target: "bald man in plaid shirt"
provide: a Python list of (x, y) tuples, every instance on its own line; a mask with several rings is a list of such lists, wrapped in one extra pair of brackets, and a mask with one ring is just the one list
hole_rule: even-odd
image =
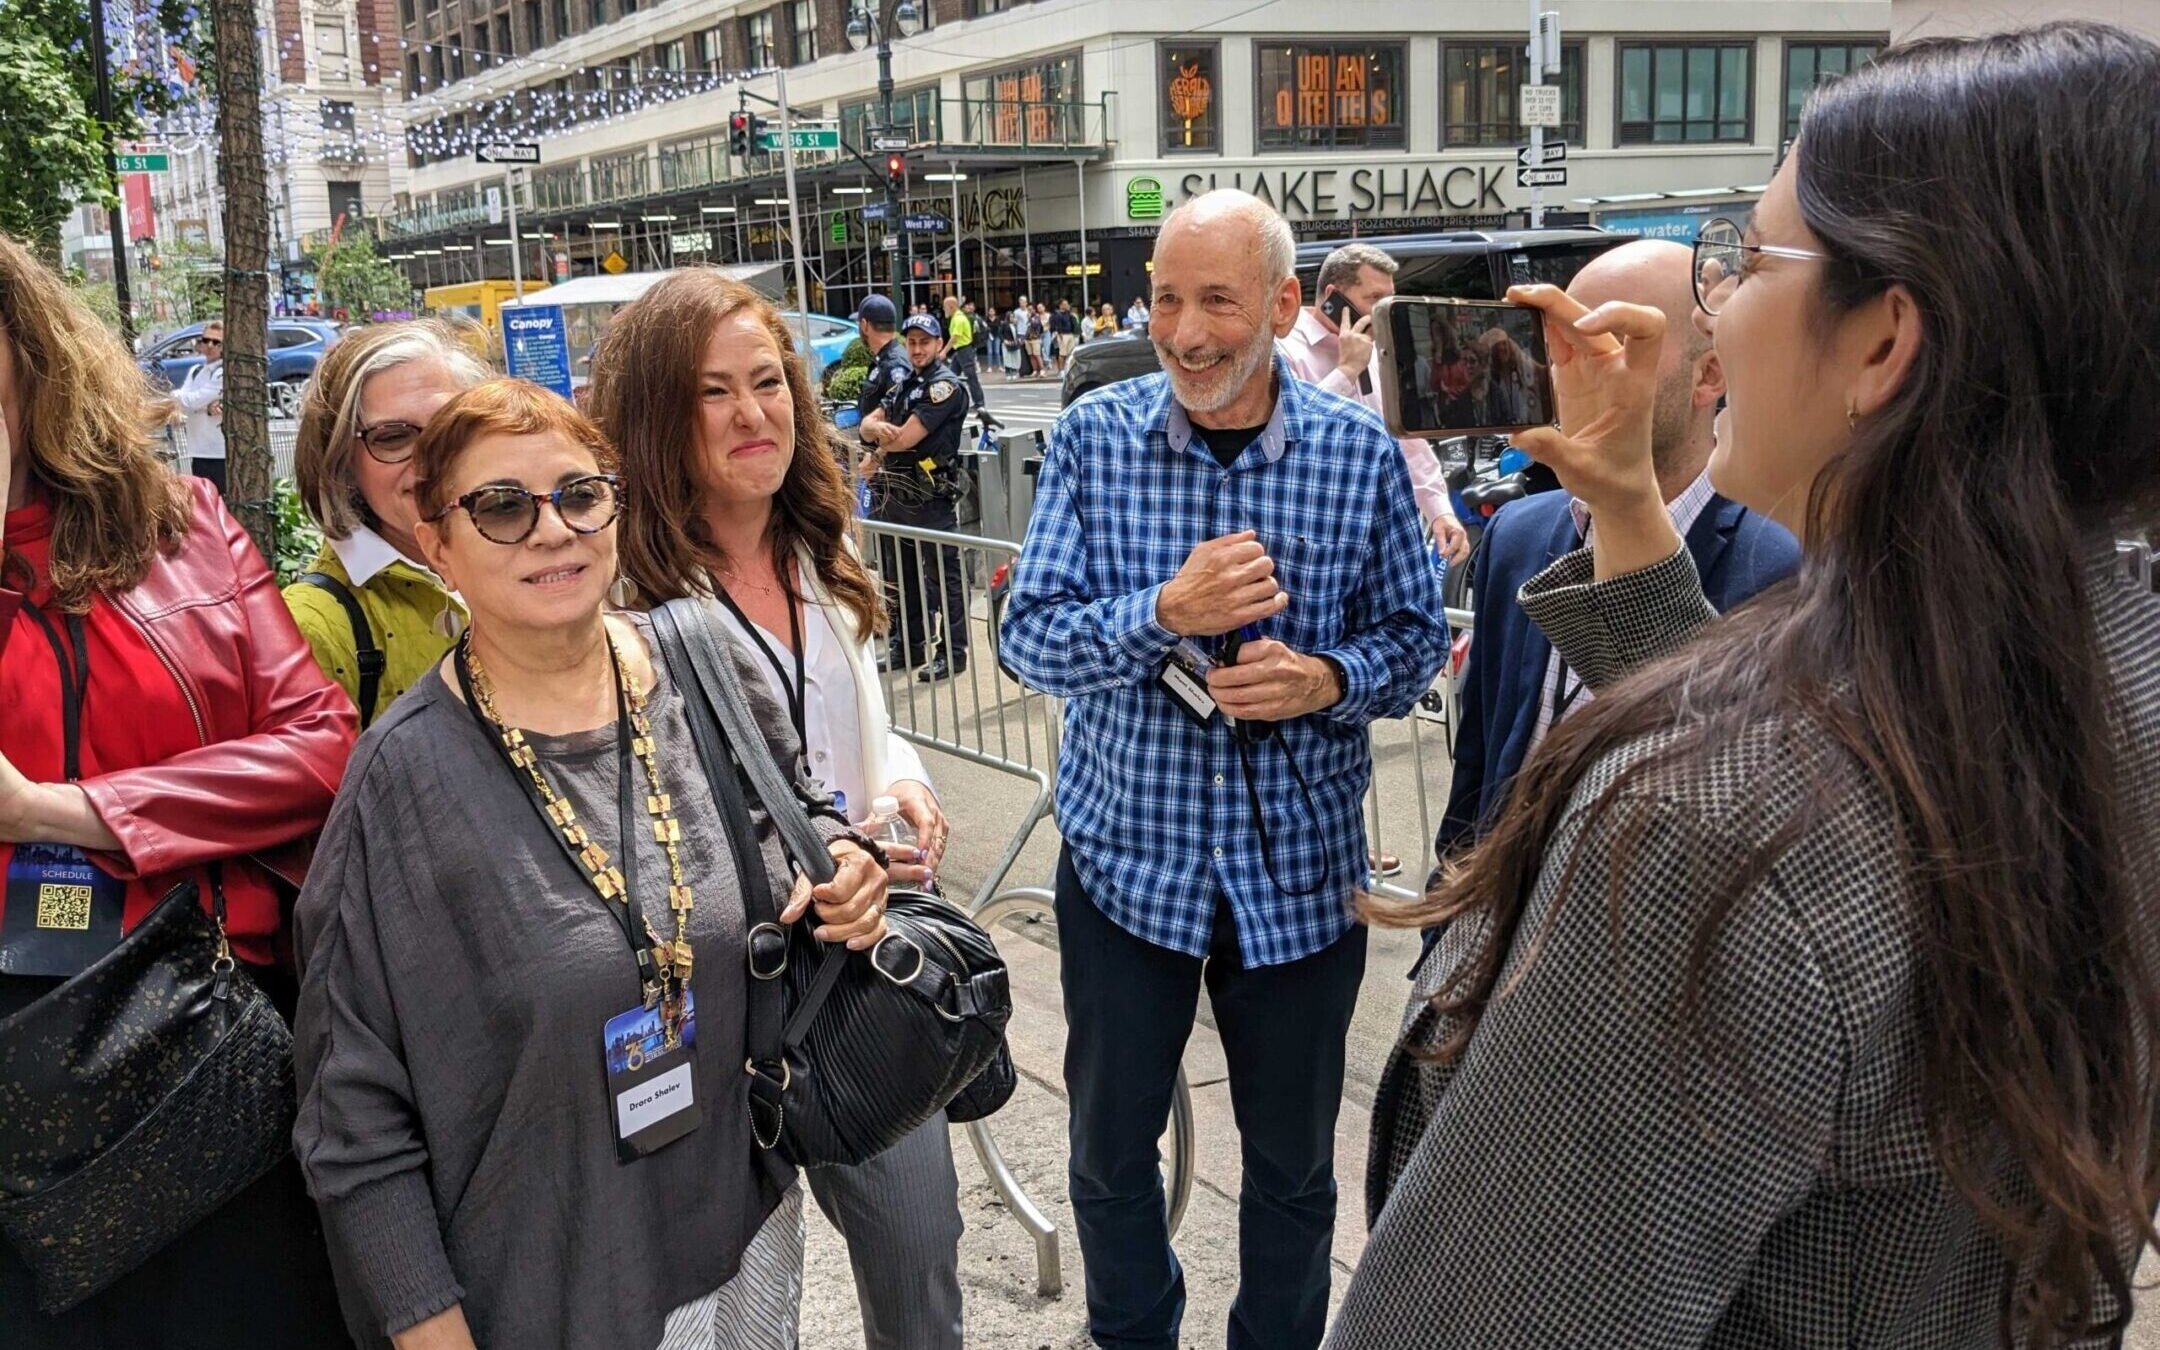
[(1169, 1245), (1156, 1150), (1203, 982), (1223, 1041), (1243, 1152), (1239, 1292), (1229, 1315), (1231, 1350), (1311, 1350), (1324, 1330), (1336, 1205), (1332, 1150), (1348, 1030), (1366, 953), (1350, 900), (1368, 876), (1360, 805), (1370, 778), (1369, 722), (1407, 713), (1438, 671), (1448, 645), (1442, 602), (1401, 451), (1371, 410), (1295, 379), (1273, 345), (1298, 316), (1293, 235), (1271, 207), (1231, 190), (1186, 203), (1165, 222), (1156, 243), (1151, 331), (1166, 373), (1109, 386), (1072, 405), (1057, 424), (1003, 624), (1001, 651), (1023, 680), (1068, 701), (1057, 802), (1064, 841), (1055, 895), (1068, 1030), (1072, 1196), (1086, 1270), (1091, 1335), (1101, 1347), (1175, 1347), (1184, 1303), (1183, 1276)]

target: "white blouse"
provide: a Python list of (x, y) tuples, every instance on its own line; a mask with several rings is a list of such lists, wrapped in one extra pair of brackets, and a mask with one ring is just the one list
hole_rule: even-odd
[[(869, 643), (854, 643), (852, 616), (830, 603), (805, 559), (797, 570), (810, 594), (803, 614), (804, 740), (805, 767), (815, 789), (844, 797), (844, 813), (858, 825), (869, 818), (874, 797), (887, 794), (895, 781), (930, 781), (915, 747), (891, 730)], [(773, 698), (785, 712), (790, 708), (789, 688), (794, 683), (795, 661), (786, 636), (752, 623), (748, 629), (727, 605), (713, 601), (708, 611), (753, 657)]]

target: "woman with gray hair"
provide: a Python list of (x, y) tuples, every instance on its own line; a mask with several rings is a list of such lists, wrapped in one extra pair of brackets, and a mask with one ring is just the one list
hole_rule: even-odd
[(347, 336), (326, 356), (305, 390), (296, 438), (295, 471), (304, 506), (326, 538), (309, 571), (284, 590), (284, 598), (321, 668), (354, 701), (363, 728), (446, 654), (462, 623), (463, 607), (422, 560), (413, 532), (417, 517), (412, 456), (421, 431), (436, 410), (462, 391), (488, 379), (491, 372), (446, 324), (427, 320), (368, 326)]

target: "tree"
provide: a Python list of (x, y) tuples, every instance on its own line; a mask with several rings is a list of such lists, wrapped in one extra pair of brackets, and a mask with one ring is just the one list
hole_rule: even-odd
[(0, 177), (0, 230), (33, 244), (51, 256), (57, 254), (59, 228), (80, 197), (103, 199), (104, 166), (97, 123), (89, 113), (69, 73), (66, 54), (44, 33), (0, 19), (0, 163), (8, 167)]
[(262, 61), (253, 0), (209, 0), (220, 76), (218, 118), (221, 173), (226, 191), (224, 425), (228, 462), (228, 497), (264, 559), (276, 559), (276, 534), (266, 385), (269, 293), (267, 266), (269, 222), (260, 100)]
[(412, 286), (403, 273), (379, 256), (367, 232), (349, 227), (341, 239), (312, 252), (311, 259), (326, 305), (346, 310), (354, 320), (411, 311), (413, 302)]
[[(0, 229), (34, 242), (56, 257), (59, 225), (80, 200), (113, 205), (103, 152), (103, 129), (96, 117), (95, 78), (88, 14), (81, 0), (0, 0), (0, 167)], [(113, 137), (121, 140), (140, 134), (147, 120), (183, 108), (200, 96), (198, 85), (207, 69), (199, 16), (191, 0), (160, 0), (152, 6), (118, 3), (110, 7), (108, 33), (120, 58), (111, 74), (114, 100)]]

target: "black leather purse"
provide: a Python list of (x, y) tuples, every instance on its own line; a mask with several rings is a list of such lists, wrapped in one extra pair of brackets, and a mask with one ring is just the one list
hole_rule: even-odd
[(727, 827), (750, 923), (746, 959), (750, 980), (748, 1099), (754, 1143), (799, 1166), (860, 1164), (898, 1143), (990, 1071), (993, 1079), (975, 1105), (1001, 1106), (995, 1065), (1002, 1060), (1008, 1085), (1012, 1072), (1003, 1034), (1012, 1011), (1005, 964), (987, 933), (948, 902), (919, 892), (892, 890), (886, 905), (888, 935), (867, 954), (818, 943), (809, 922), (778, 924), (779, 903), (766, 877), (743, 783), (746, 779), (794, 865), (816, 884), (831, 879), (836, 865), (808, 819), (805, 800), (784, 779), (755, 724), (737, 673), (696, 599), (671, 602), (652, 612), (657, 647), (683, 696), (696, 749)]
[(223, 939), (223, 887), (213, 884), (216, 921), (203, 913), (195, 883), (175, 886), (109, 954), (0, 1023), (0, 1234), (34, 1274), (39, 1309), (60, 1313), (108, 1287), (264, 1175), (290, 1151), (295, 1111), (291, 1032), (265, 993), (234, 962)]

